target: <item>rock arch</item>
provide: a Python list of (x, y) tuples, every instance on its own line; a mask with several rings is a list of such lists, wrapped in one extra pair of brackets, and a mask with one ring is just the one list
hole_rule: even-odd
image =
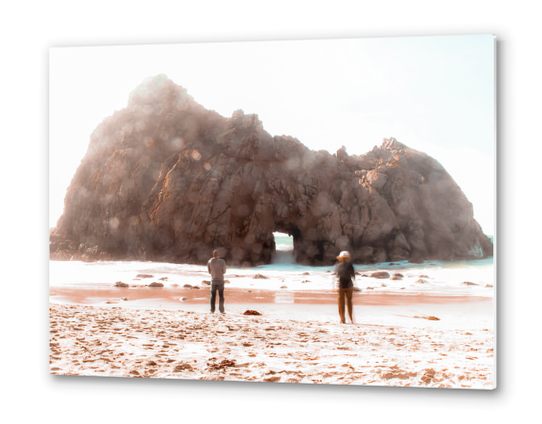
[(482, 258), (492, 254), (492, 245), (473, 217), (472, 206), (455, 182), (437, 161), (390, 138), (364, 155), (348, 155), (344, 146), (333, 155), (325, 151), (312, 151), (293, 137), (268, 135), (257, 116), (237, 111), (228, 119), (197, 104), (182, 87), (161, 75), (146, 81), (132, 93), (127, 107), (104, 120), (91, 135), (89, 148), (67, 191), (64, 211), (51, 235), (51, 257), (56, 259), (79, 258), (85, 260), (107, 259), (148, 260), (184, 263), (205, 263), (217, 247), (230, 265), (253, 265), (269, 263), (275, 249), (273, 231), (285, 232), (294, 238), (294, 253), (297, 263), (317, 265), (332, 264), (340, 250), (350, 250), (356, 263), (433, 259), (449, 260)]

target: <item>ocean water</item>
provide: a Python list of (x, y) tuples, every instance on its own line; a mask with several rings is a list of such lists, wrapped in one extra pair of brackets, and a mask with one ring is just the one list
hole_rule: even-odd
[[(398, 292), (408, 294), (420, 293), (454, 295), (493, 296), (496, 285), (493, 257), (481, 260), (449, 262), (437, 261), (427, 261), (422, 264), (411, 264), (406, 261), (371, 265), (354, 265), (355, 270), (361, 274), (356, 276), (355, 285), (364, 291), (381, 292)], [(150, 262), (108, 262), (50, 261), (49, 278), (50, 286), (79, 286), (112, 285), (119, 281), (130, 284), (148, 284), (154, 281), (160, 281), (166, 286), (201, 285), (202, 281), (210, 279), (206, 266)], [(332, 274), (333, 266), (314, 267), (295, 264), (293, 257), (293, 239), (284, 234), (275, 234), (277, 250), (273, 264), (249, 268), (228, 268), (225, 278), (229, 283), (228, 287), (268, 289), (285, 291), (298, 290), (306, 291), (315, 290), (332, 290), (336, 282)], [(402, 280), (377, 279), (369, 275), (377, 271), (386, 271), (391, 275), (398, 272), (404, 276)], [(152, 278), (141, 278), (138, 274), (152, 275)], [(253, 278), (259, 275), (267, 278)]]

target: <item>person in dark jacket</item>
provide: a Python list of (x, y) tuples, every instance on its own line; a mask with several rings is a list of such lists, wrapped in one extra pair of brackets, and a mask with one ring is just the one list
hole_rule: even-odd
[(355, 279), (355, 272), (352, 264), (350, 261), (350, 253), (344, 250), (337, 258), (339, 262), (337, 262), (334, 269), (334, 273), (338, 278), (338, 306), (341, 323), (345, 323), (345, 303), (348, 310), (348, 314), (351, 322), (354, 323), (353, 316), (353, 307), (352, 298), (354, 285), (352, 279)]
[(226, 264), (224, 260), (219, 257), (219, 253), (216, 249), (213, 253), (213, 257), (209, 260), (207, 265), (208, 271), (211, 275), (211, 287), (210, 310), (211, 314), (215, 312), (216, 294), (218, 290), (219, 298), (219, 311), (223, 314), (225, 313), (224, 304), (224, 286), (225, 282), (224, 279), (224, 275), (226, 271)]

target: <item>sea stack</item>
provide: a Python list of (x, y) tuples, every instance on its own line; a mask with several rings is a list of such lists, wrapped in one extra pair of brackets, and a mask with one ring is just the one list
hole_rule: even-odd
[(294, 257), (298, 263), (309, 265), (331, 265), (342, 250), (350, 250), (354, 263), (373, 263), (391, 261), (455, 260), (484, 258), (493, 254), (493, 245), (473, 217), (472, 205), (455, 182), (438, 161), (391, 138), (362, 155), (349, 155), (343, 146), (334, 154), (324, 151), (312, 151), (295, 138), (288, 136), (270, 136), (256, 114), (246, 115), (239, 109), (229, 119), (198, 104), (183, 88), (161, 74), (145, 81), (131, 93), (127, 107), (106, 118), (91, 135), (88, 149), (67, 190), (63, 214), (51, 232), (50, 250), (52, 259), (103, 260), (137, 260), (205, 264), (216, 248), (230, 266), (251, 266), (270, 263), (275, 252), (274, 232), (285, 232), (294, 238)]

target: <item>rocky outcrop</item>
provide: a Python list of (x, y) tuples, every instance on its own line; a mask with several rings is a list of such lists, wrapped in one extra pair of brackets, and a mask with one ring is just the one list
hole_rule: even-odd
[(349, 250), (355, 263), (409, 260), (416, 262), (429, 259), (450, 260), (482, 258), (492, 254), (492, 245), (473, 218), (472, 206), (455, 182), (436, 160), (393, 139), (385, 139), (382, 145), (363, 155), (349, 155), (343, 146), (334, 156), (326, 151), (311, 151), (295, 138), (288, 136), (272, 136), (266, 132), (257, 116), (235, 111), (230, 119), (203, 108), (185, 91), (162, 74), (144, 82), (131, 93), (128, 106), (105, 119), (91, 135), (89, 147), (67, 191), (64, 211), (51, 235), (51, 258), (56, 259), (103, 260), (146, 260), (205, 264), (216, 248), (229, 265), (253, 265), (271, 262), (275, 251), (273, 232), (280, 231), (293, 235), (295, 261), (305, 264), (332, 264), (340, 251)]

